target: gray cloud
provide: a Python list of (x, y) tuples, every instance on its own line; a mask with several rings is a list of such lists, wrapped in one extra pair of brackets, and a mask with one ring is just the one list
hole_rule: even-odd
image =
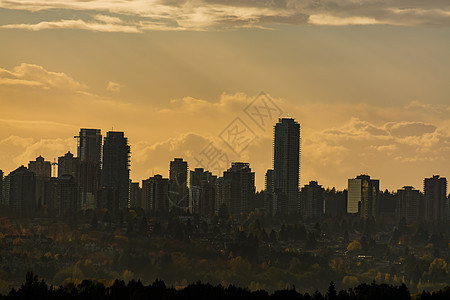
[(440, 0), (435, 1), (373, 0), (358, 1), (348, 0), (285, 0), (279, 1), (265, 0), (261, 1), (253, 0), (240, 1), (236, 0), (205, 0), (201, 1), (187, 0), (162, 0), (151, 3), (145, 0), (123, 1), (102, 1), (98, 0), (86, 1), (55, 0), (49, 1), (23, 1), (11, 0), (1, 2), (0, 7), (8, 9), (16, 9), (32, 11), (59, 9), (77, 11), (91, 11), (94, 15), (95, 22), (86, 19), (64, 20), (44, 20), (36, 24), (6, 24), (0, 28), (13, 28), (37, 30), (53, 28), (72, 28), (97, 31), (116, 32), (139, 32), (149, 30), (203, 30), (227, 27), (231, 28), (252, 26), (256, 27), (269, 26), (275, 24), (302, 24), (335, 26), (350, 25), (367, 25), (380, 24), (410, 26), (450, 26), (450, 6), (448, 1)]
[(421, 136), (428, 133), (432, 133), (436, 131), (437, 127), (431, 124), (427, 124), (419, 122), (403, 122), (401, 123), (389, 123), (385, 125), (385, 126), (391, 135), (400, 137), (415, 136)]

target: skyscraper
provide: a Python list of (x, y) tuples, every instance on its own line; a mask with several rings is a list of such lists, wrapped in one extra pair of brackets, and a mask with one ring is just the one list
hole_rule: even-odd
[(64, 156), (58, 157), (58, 178), (59, 178), (63, 175), (72, 175), (76, 181), (77, 181), (79, 173), (79, 158), (75, 157), (74, 156), (69, 150)]
[(396, 213), (398, 220), (405, 218), (406, 222), (410, 223), (416, 221), (418, 221), (419, 217), (420, 205), (421, 195), (419, 191), (414, 189), (412, 186), (405, 186), (401, 189), (397, 189)]
[(293, 118), (280, 118), (278, 123), (274, 127), (274, 157), (273, 161), (274, 177), (274, 206), (276, 209), (276, 213), (293, 213), (298, 211), (299, 207), (299, 193), (300, 171), (300, 124), (296, 122)]
[(4, 180), (5, 199), (4, 200), (13, 210), (21, 214), (26, 215), (30, 215), (34, 213), (35, 209), (35, 187), (36, 189), (35, 173), (31, 172), (25, 166), (21, 166), (6, 176)]
[(58, 207), (57, 207), (59, 215), (62, 216), (67, 212), (74, 213), (81, 209), (79, 198), (80, 194), (78, 185), (72, 175), (67, 174), (65, 175), (61, 175), (58, 179), (56, 189), (56, 196), (58, 200)]
[(214, 215), (215, 209), (216, 186), (216, 182), (217, 176), (212, 175), (212, 173), (201, 168), (195, 168), (195, 170), (190, 172), (189, 188), (190, 200), (190, 208), (192, 213), (198, 214), (202, 216), (210, 216)]
[(131, 182), (130, 180), (130, 207), (135, 208), (142, 208), (142, 190), (140, 186), (139, 182)]
[(45, 202), (44, 197), (44, 191), (45, 183), (50, 179), (51, 175), (51, 161), (46, 161), (42, 156), (38, 156), (35, 161), (30, 161), (28, 165), (28, 169), (35, 174), (36, 183), (35, 196), (36, 197), (35, 202), (38, 207), (42, 206)]
[(233, 162), (231, 168), (223, 172), (223, 177), (218, 180), (217, 189), (217, 200), (216, 209), (219, 209), (222, 204), (225, 204), (231, 214), (238, 214), (244, 212), (248, 212), (248, 205), (253, 199), (255, 195), (255, 173), (251, 171), (249, 163), (237, 162)]
[(348, 189), (347, 208), (347, 212), (355, 214), (359, 213), (362, 218), (366, 219), (370, 217), (376, 217), (377, 209), (377, 203), (379, 192), (379, 180), (375, 179), (370, 179), (370, 176), (366, 175), (360, 175), (353, 179), (348, 179)]
[(130, 168), (129, 170), (130, 162), (130, 148), (127, 139), (124, 135), (125, 132), (109, 131), (104, 139), (103, 152), (102, 181), (102, 186), (106, 188), (115, 189), (118, 191), (118, 201), (116, 210), (129, 207), (130, 181)]
[(179, 211), (187, 211), (189, 207), (189, 197), (187, 185), (188, 167), (188, 163), (181, 158), (176, 158), (170, 162), (169, 177), (169, 197), (171, 209), (175, 209)]
[(144, 209), (148, 211), (159, 212), (168, 212), (169, 210), (168, 187), (169, 189), (169, 179), (164, 178), (160, 175), (156, 175), (154, 176), (142, 181), (142, 204)]
[(102, 140), (101, 129), (89, 129), (81, 128), (79, 135), (74, 137), (77, 138), (78, 144), (79, 172), (79, 177), (78, 181), (81, 193), (81, 209), (94, 208), (97, 206), (97, 195), (100, 189), (101, 183), (101, 158)]
[(271, 215), (272, 215), (274, 210), (273, 206), (274, 186), (274, 170), (269, 168), (266, 172), (265, 177), (265, 186), (264, 203), (264, 207), (265, 211)]
[(445, 210), (447, 195), (447, 182), (446, 178), (441, 177), (441, 179), (439, 175), (433, 175), (433, 177), (424, 179), (424, 219), (427, 221), (440, 221), (446, 219)]
[(312, 219), (316, 220), (323, 217), (324, 213), (324, 189), (320, 184), (319, 186), (317, 181), (310, 181), (309, 184), (304, 186), (301, 190), (300, 211), (304, 219)]

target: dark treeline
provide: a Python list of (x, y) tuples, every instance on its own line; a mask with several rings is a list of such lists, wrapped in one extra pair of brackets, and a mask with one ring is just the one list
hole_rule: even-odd
[(291, 299), (302, 300), (369, 300), (390, 299), (401, 300), (450, 299), (450, 286), (442, 290), (431, 292), (423, 292), (415, 295), (411, 295), (406, 285), (395, 286), (386, 284), (378, 284), (374, 282), (370, 284), (361, 284), (348, 290), (336, 291), (334, 283), (332, 281), (325, 295), (317, 291), (313, 294), (297, 292), (294, 286), (290, 289), (279, 290), (271, 294), (263, 290), (252, 291), (232, 285), (225, 287), (221, 285), (215, 286), (198, 282), (179, 289), (165, 286), (164, 281), (156, 280), (151, 284), (146, 286), (139, 281), (132, 280), (127, 284), (122, 280), (115, 280), (112, 286), (106, 287), (100, 282), (85, 280), (76, 286), (72, 284), (57, 287), (49, 286), (43, 280), (39, 281), (38, 277), (31, 272), (26, 274), (26, 281), (17, 290), (13, 288), (8, 295), (0, 296), (0, 299), (122, 299), (172, 299), (176, 300), (195, 299), (200, 300), (205, 299), (234, 299), (259, 299), (266, 300), (280, 299), (287, 300)]

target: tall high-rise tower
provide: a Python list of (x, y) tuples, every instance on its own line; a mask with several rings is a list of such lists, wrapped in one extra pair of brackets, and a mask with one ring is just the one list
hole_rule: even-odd
[(277, 213), (293, 213), (298, 211), (299, 207), (299, 193), (300, 171), (300, 124), (292, 118), (280, 118), (278, 123), (274, 127), (274, 155), (273, 159), (274, 179), (274, 207)]
[(348, 188), (347, 209), (347, 213), (352, 213), (356, 214), (359, 213), (362, 218), (366, 219), (372, 217), (376, 217), (377, 211), (377, 205), (379, 194), (379, 180), (375, 179), (371, 179), (369, 175), (360, 175), (353, 179), (348, 179)]
[(81, 128), (79, 135), (74, 137), (78, 139), (78, 156), (80, 165), (79, 166), (79, 184), (81, 192), (81, 208), (96, 208), (97, 194), (100, 188), (101, 180), (101, 158), (102, 140), (101, 129), (89, 129)]
[(228, 170), (223, 172), (223, 177), (218, 179), (217, 188), (217, 208), (218, 210), (223, 203), (227, 206), (229, 213), (234, 214), (238, 214), (249, 211), (249, 203), (252, 202), (255, 195), (255, 173), (251, 171), (249, 163), (239, 162), (233, 162), (231, 166)]
[(130, 148), (127, 139), (124, 135), (125, 132), (109, 131), (104, 139), (103, 152), (102, 179), (102, 186), (110, 189), (117, 190), (118, 194), (118, 201), (116, 209), (129, 208), (130, 179)]
[(433, 177), (424, 179), (424, 219), (427, 221), (433, 221), (444, 220), (446, 217), (445, 209), (447, 197), (447, 182), (446, 178), (441, 177), (438, 175), (434, 175)]
[(187, 211), (189, 206), (189, 195), (187, 185), (188, 167), (188, 163), (181, 158), (176, 158), (170, 162), (169, 177), (169, 197), (171, 208), (181, 212), (182, 211)]

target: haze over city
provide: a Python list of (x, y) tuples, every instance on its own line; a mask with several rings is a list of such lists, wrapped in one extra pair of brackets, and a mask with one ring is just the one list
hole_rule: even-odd
[(411, 300), (450, 299), (450, 107), (450, 2), (446, 0), (241, 0), (0, 0), (0, 299), (248, 299), (277, 300), (304, 299), (325, 300), (400, 299)]
[[(351, 2), (288, 2), (277, 5), (266, 2), (223, 3), (159, 2), (152, 5), (139, 1), (126, 2), (90, 1), (9, 1), (0, 3), (0, 37), (4, 46), (0, 50), (0, 146), (1, 168), (7, 173), (40, 155), (51, 161), (69, 150), (76, 154), (76, 142), (73, 138), (81, 127), (124, 131), (129, 139), (132, 153), (131, 179), (140, 181), (154, 174), (168, 175), (168, 162), (175, 157), (184, 157), (194, 169), (193, 159), (209, 141), (217, 140), (223, 129), (237, 117), (242, 117), (244, 108), (262, 91), (268, 93), (282, 110), (284, 116), (292, 116), (301, 124), (302, 146), (302, 184), (315, 180), (327, 187), (346, 188), (348, 178), (364, 173), (380, 179), (380, 188), (393, 190), (409, 184), (421, 189), (424, 177), (447, 173), (450, 168), (450, 107), (449, 103), (450, 51), (448, 8), (443, 0), (431, 3), (387, 2), (373, 4), (370, 0), (357, 6)], [(258, 137), (238, 158), (242, 161), (248, 161), (255, 172), (257, 189), (264, 189), (264, 173), (272, 164), (272, 138), (274, 121), (255, 133)]]

